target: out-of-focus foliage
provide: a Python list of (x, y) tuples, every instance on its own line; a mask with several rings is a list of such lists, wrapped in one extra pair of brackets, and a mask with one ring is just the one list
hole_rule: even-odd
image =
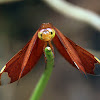
[(0, 4), (2, 4), (9, 3), (22, 1), (23, 0), (0, 0)]

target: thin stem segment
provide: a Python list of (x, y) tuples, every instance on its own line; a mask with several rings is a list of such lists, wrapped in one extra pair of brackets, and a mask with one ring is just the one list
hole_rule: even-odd
[(41, 96), (42, 95), (45, 88), (47, 84), (49, 79), (50, 79), (51, 74), (53, 70), (54, 62), (54, 56), (52, 51), (50, 47), (46, 47), (45, 50), (45, 54), (47, 61), (45, 70), (38, 83), (30, 99), (31, 100), (39, 100)]

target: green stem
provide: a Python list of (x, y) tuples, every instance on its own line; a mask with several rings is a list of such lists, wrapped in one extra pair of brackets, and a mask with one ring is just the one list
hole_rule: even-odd
[(52, 51), (50, 47), (46, 47), (45, 49), (45, 53), (47, 61), (46, 68), (38, 83), (30, 99), (31, 100), (39, 100), (48, 82), (48, 80), (49, 80), (53, 69), (54, 63), (54, 57)]

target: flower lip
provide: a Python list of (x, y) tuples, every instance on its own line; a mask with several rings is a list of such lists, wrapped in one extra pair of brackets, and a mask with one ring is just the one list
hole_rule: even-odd
[(54, 38), (55, 34), (55, 33), (54, 29), (50, 28), (44, 28), (46, 29), (42, 29), (38, 32), (38, 36), (41, 40), (46, 41), (50, 41)]

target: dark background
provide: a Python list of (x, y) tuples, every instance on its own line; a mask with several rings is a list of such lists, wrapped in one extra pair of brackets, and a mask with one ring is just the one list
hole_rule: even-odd
[[(26, 0), (24, 1), (0, 3), (0, 68), (5, 65), (7, 61), (23, 47), (32, 37), (36, 31), (42, 23), (50, 22), (51, 23), (56, 27), (64, 34), (76, 43), (81, 46), (88, 50), (94, 54), (99, 58), (100, 58), (100, 32), (91, 26), (83, 22), (77, 21), (71, 18), (67, 17), (65, 17), (51, 8), (42, 1), (38, 0)], [(55, 47), (55, 66), (51, 77), (43, 95), (40, 100), (100, 100), (100, 77), (98, 76), (90, 76), (88, 79), (84, 77), (81, 73), (66, 61), (64, 59), (57, 51)], [(33, 90), (35, 87), (45, 67), (44, 57), (42, 56), (35, 68), (31, 70), (31, 72), (21, 79), (18, 85), (17, 86), (17, 82), (15, 82), (11, 84), (3, 86), (0, 87), (0, 100), (29, 100)], [(90, 10), (96, 12), (94, 13), (100, 14), (100, 1), (98, 0), (66, 0), (76, 5)], [(53, 2), (53, 0), (50, 1)]]

